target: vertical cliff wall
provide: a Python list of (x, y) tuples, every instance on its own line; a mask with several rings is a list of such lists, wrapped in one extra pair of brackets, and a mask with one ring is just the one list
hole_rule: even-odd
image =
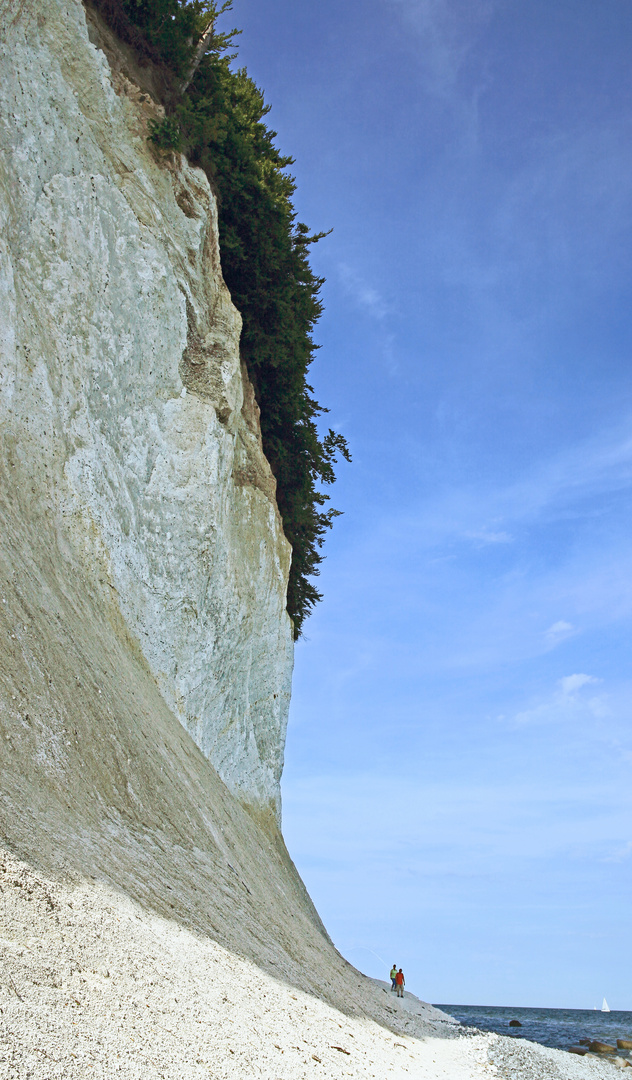
[(262, 453), (254, 394), (238, 364), (239, 317), (221, 280), (215, 205), (205, 177), (180, 159), (156, 160), (147, 144), (147, 120), (159, 112), (131, 58), (78, 0), (0, 0), (0, 843), (42, 873), (105, 881), (143, 906), (253, 959), (268, 971), (343, 1004), (356, 975), (334, 950), (285, 849), (278, 827), (279, 789), (292, 663), (292, 637), (284, 600), (290, 556), (276, 508), (273, 477)]
[[(292, 628), (284, 607), (290, 555), (276, 507), (274, 480), (262, 451), (256, 403), (238, 359), (240, 320), (221, 279), (215, 205), (205, 177), (181, 159), (159, 160), (147, 145), (147, 122), (160, 113), (151, 95), (151, 79), (80, 0), (0, 0), (0, 889), (19, 903), (3, 907), (0, 959), (12, 979), (8, 954), (42, 957), (42, 934), (51, 940), (51, 966), (17, 974), (18, 1025), (5, 1012), (0, 1050), (19, 1072), (48, 1076), (53, 1061), (69, 1076), (84, 1076), (85, 1062), (75, 1059), (74, 1007), (83, 1031), (90, 1025), (88, 1001), (64, 980), (86, 964), (78, 922), (61, 922), (55, 900), (59, 878), (82, 882), (64, 910), (79, 902), (88, 916), (87, 937), (109, 964), (114, 944), (100, 914), (105, 897), (112, 898), (112, 923), (120, 927), (119, 907), (154, 934), (153, 914), (165, 916), (187, 971), (198, 963), (179, 938), (184, 926), (204, 951), (209, 938), (266, 970), (287, 1005), (286, 981), (349, 1012), (408, 1031), (409, 1017), (385, 1007), (382, 988), (360, 976), (335, 950), (285, 849), (279, 826), (279, 789), (292, 666)], [(111, 982), (113, 1003), (148, 1014), (133, 965), (123, 963)], [(168, 1076), (198, 1075), (200, 1009), (204, 996), (194, 1001), (194, 1065), (171, 1054)], [(122, 1048), (117, 1020), (112, 1052), (96, 1037), (92, 1062), (119, 1067)], [(213, 958), (195, 977), (214, 993), (223, 992), (225, 977)], [(27, 906), (45, 896), (50, 925), (44, 932)], [(58, 1022), (64, 1012), (73, 1051), (60, 1058)], [(227, 969), (252, 979), (251, 996), (264, 983), (226, 956)], [(144, 1054), (156, 1048), (138, 1035), (134, 1011), (132, 1043)], [(156, 982), (153, 967), (149, 981), (162, 1008), (168, 982)], [(111, 1015), (100, 1007), (93, 1016), (100, 1031)], [(39, 1007), (40, 989), (50, 1007), (50, 1022)], [(168, 1027), (182, 1024), (168, 1002)], [(256, 1044), (265, 1029), (255, 1022), (250, 1032)], [(120, 1075), (141, 1075), (124, 1064)]]
[(147, 121), (161, 113), (149, 94), (132, 80), (124, 55), (78, 0), (0, 0), (0, 350), (0, 431), (9, 505), (20, 505), (78, 582), (83, 580), (150, 670), (163, 698), (232, 791), (257, 811), (277, 814), (292, 665), (291, 625), (284, 606), (290, 555), (276, 506), (274, 480), (262, 451), (254, 396), (239, 362), (240, 318), (223, 283), (218, 249), (216, 205), (205, 176), (179, 156), (160, 160), (147, 143)]

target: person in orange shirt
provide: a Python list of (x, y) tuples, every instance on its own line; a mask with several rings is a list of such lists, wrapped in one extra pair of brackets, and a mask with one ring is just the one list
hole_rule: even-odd
[(401, 968), (400, 968), (395, 977), (396, 989), (396, 996), (403, 998), (404, 994), (404, 990), (405, 980), (403, 972)]

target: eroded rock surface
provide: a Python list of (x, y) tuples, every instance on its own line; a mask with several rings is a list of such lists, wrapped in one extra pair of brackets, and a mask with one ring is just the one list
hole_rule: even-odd
[(0, 427), (8, 504), (43, 524), (41, 537), (95, 592), (102, 606), (120, 611), (121, 626), (150, 669), (164, 699), (233, 792), (261, 812), (277, 814), (292, 665), (291, 624), (284, 607), (290, 555), (274, 499), (275, 483), (261, 448), (256, 407), (239, 362), (240, 319), (221, 278), (215, 202), (204, 174), (179, 157), (161, 161), (147, 143), (147, 121), (161, 109), (103, 50), (97, 22), (88, 23), (80, 0), (0, 0), (0, 351)]

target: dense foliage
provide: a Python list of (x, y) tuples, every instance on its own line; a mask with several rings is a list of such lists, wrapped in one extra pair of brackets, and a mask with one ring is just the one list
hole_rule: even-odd
[[(224, 35), (215, 32), (216, 17), (231, 7), (231, 0), (218, 9), (212, 0), (98, 0), (99, 7), (119, 34), (163, 70), (167, 119), (153, 126), (151, 139), (165, 151), (180, 149), (207, 172), (218, 198), (223, 275), (243, 321), (241, 349), (260, 406), (263, 447), (277, 480), (277, 499), (286, 535), (293, 549), (287, 604), (297, 637), (306, 616), (321, 596), (310, 579), (318, 574), (324, 535), (339, 511), (325, 508), (328, 498), (319, 485), (332, 483), (337, 452), (350, 459), (345, 439), (331, 429), (321, 437), (316, 422), (325, 410), (314, 399), (306, 377), (316, 349), (311, 333), (323, 309), (318, 295), (324, 281), (313, 274), (309, 261), (309, 246), (326, 234), (310, 235), (307, 226), (297, 221), (292, 201), (296, 185), (287, 170), (293, 159), (281, 155), (274, 143), (275, 135), (263, 122), (268, 110), (261, 92), (243, 69), (233, 71), (229, 50), (237, 30)], [(207, 47), (202, 57), (196, 47), (206, 33)]]

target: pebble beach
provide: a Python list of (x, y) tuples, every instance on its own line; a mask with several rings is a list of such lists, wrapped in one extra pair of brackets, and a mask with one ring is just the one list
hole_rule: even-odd
[(235, 955), (214, 941), (154, 915), (115, 890), (95, 881), (58, 881), (37, 873), (5, 851), (2, 860), (0, 1015), (0, 1080), (39, 1080), (122, 1077), (126, 1080), (233, 1080), (250, 1077), (265, 1080), (310, 1080), (322, 1077), (347, 1077), (363, 1080), (406, 1078), (422, 1080), (478, 1080), (499, 1077), (509, 1080), (605, 1080), (615, 1074), (613, 1062), (577, 1057), (559, 1050), (461, 1026), (445, 1013), (407, 993), (400, 1002), (380, 983), (374, 983), (375, 994), (383, 998), (384, 1024), (346, 1012), (267, 974), (248, 959)]

